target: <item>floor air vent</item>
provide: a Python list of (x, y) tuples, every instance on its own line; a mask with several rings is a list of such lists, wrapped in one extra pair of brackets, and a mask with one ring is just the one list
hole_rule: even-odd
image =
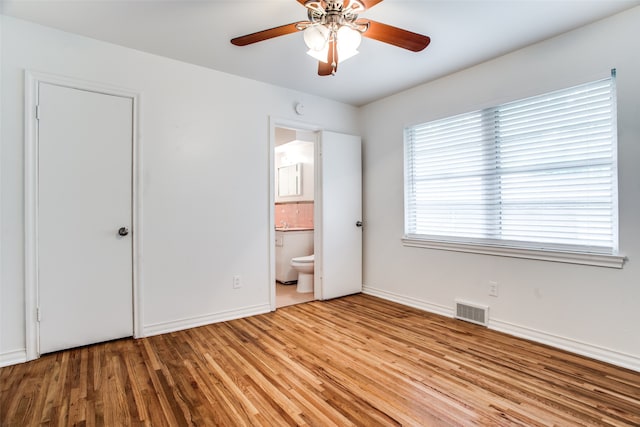
[(455, 317), (458, 319), (485, 326), (487, 325), (488, 321), (488, 315), (489, 307), (475, 304), (471, 304), (466, 302), (456, 300), (456, 313)]

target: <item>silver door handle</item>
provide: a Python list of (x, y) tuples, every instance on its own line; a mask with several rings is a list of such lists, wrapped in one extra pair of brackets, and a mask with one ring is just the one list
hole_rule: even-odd
[(362, 227), (363, 225), (362, 221), (357, 221), (355, 225), (357, 226), (355, 227)]
[(125, 236), (128, 235), (129, 231), (127, 227), (122, 227), (118, 230), (118, 234), (121, 236)]

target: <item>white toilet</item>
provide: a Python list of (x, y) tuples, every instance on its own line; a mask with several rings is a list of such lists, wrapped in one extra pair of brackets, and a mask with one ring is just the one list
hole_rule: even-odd
[(297, 292), (304, 293), (312, 292), (314, 283), (314, 255), (313, 255), (292, 258), (290, 264), (298, 273)]

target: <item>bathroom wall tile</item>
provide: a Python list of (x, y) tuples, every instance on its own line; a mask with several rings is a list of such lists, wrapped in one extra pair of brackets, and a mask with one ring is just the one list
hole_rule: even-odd
[(305, 227), (312, 228), (314, 227), (313, 214), (314, 207), (313, 203), (299, 203), (297, 211), (297, 219), (298, 227)]
[(285, 225), (290, 228), (313, 228), (314, 226), (313, 216), (314, 204), (313, 202), (299, 202), (295, 203), (275, 203), (275, 223), (276, 227), (281, 227)]

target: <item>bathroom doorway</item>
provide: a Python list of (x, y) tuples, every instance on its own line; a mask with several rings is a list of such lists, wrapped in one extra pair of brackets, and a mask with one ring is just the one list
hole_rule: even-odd
[(275, 309), (283, 307), (315, 300), (314, 283), (314, 258), (315, 248), (314, 235), (315, 229), (314, 214), (315, 192), (315, 152), (318, 135), (316, 131), (278, 125), (274, 127), (273, 137), (274, 141), (273, 148), (274, 195), (273, 212), (275, 235)]

